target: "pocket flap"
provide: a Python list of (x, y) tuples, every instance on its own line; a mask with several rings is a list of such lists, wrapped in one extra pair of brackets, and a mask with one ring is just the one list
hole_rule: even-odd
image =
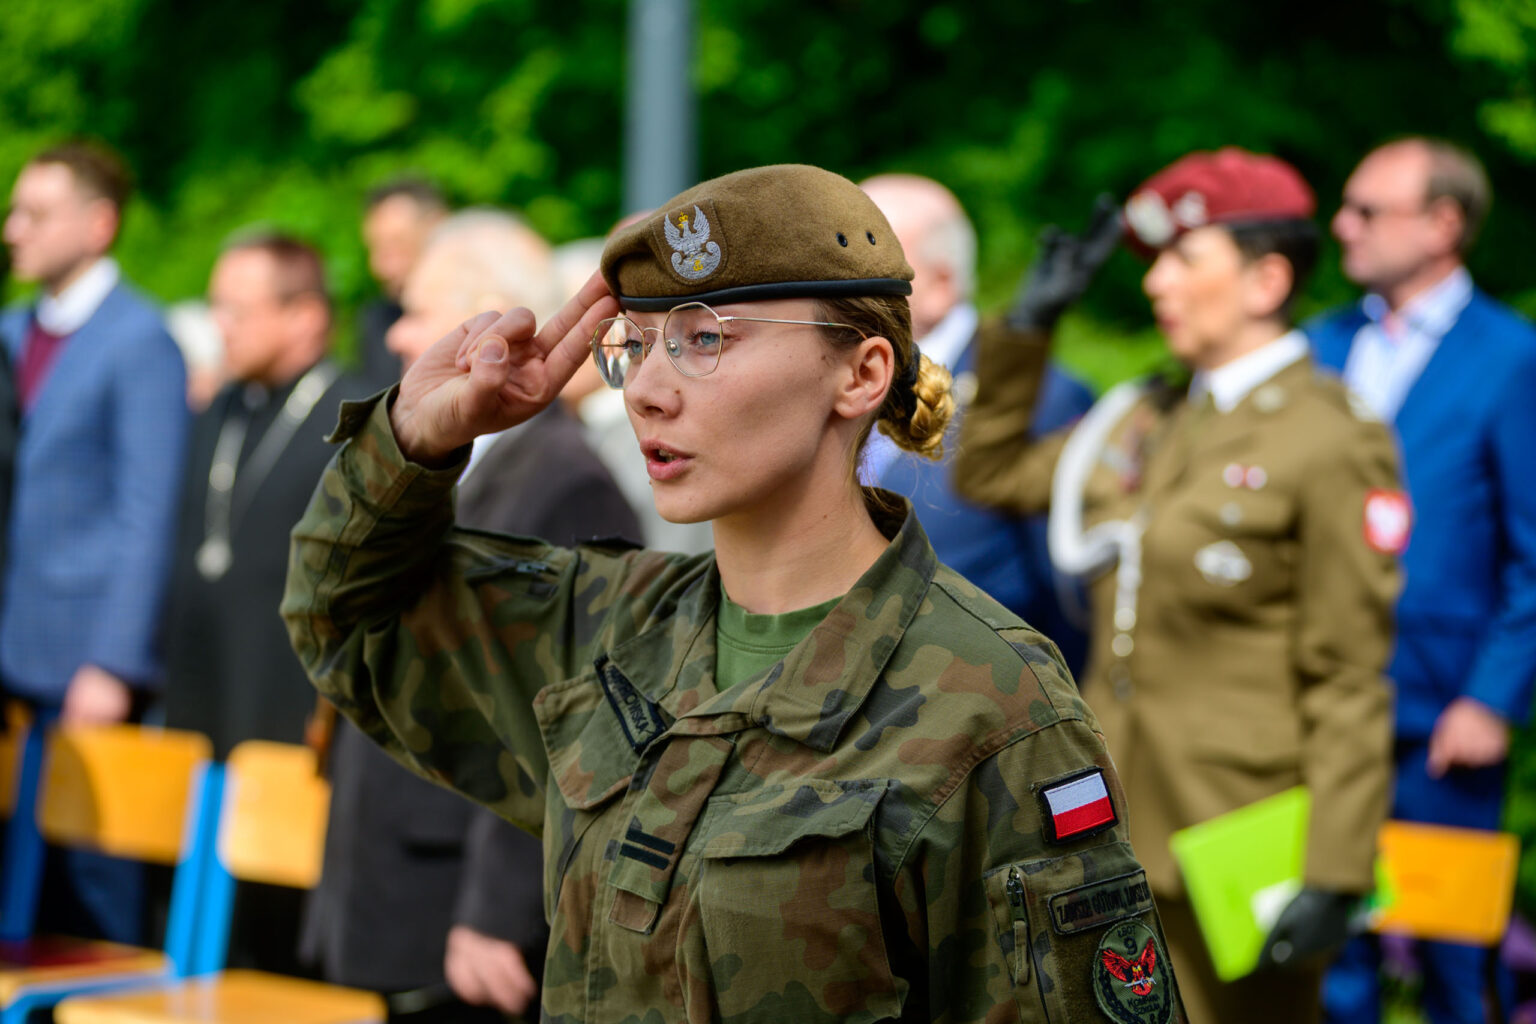
[(776, 856), (797, 842), (810, 837), (838, 838), (864, 829), (888, 785), (887, 780), (834, 781), (807, 779), (791, 785), (764, 787), (747, 793), (713, 797), (707, 804), (699, 828), (705, 838), (698, 855), (706, 859)]
[(547, 686), (537, 695), (533, 705), (549, 760), (550, 779), (572, 809), (590, 810), (621, 792), (628, 784), (639, 762), (593, 671), (580, 677)]

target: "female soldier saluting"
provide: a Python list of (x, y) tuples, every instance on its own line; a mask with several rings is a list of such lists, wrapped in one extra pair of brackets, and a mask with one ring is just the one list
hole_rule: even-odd
[[(1289, 327), (1289, 305), (1317, 255), (1312, 192), (1294, 168), (1272, 157), (1228, 149), (1186, 156), (1145, 183), (1125, 206), (1132, 243), (1154, 258), (1142, 284), (1173, 355), (1195, 372), (1188, 395), (1133, 382), (1108, 392), (1071, 431), (1032, 443), (1028, 435), (1033, 392), (1048, 348), (1049, 327), (1122, 235), (1112, 208), (1079, 240), (1054, 237), (1012, 315), (1011, 334), (982, 339), (977, 400), (964, 421), (956, 485), (972, 499), (1038, 513), (1049, 506), (1051, 552), (1059, 569), (1092, 577), (1093, 626), (1082, 694), (1098, 714), (1134, 807), (1130, 830), (1158, 900), (1192, 1020), (1297, 1023), (1318, 1017), (1322, 957), (1343, 938), (1352, 902), (1371, 887), (1376, 831), (1387, 810), (1391, 712), (1384, 673), (1397, 580), (1396, 556), (1407, 539), (1407, 509), (1397, 483), (1395, 449), (1386, 429), (1311, 365), (1306, 339)], [(1167, 842), (1172, 832), (1303, 783), (1312, 791), (1303, 890), (1282, 910), (1262, 953), (1264, 971), (1225, 985), (1214, 974)]]
[[(323, 693), (400, 760), (543, 835), (551, 943), (543, 985), (547, 1021), (1181, 1021), (1182, 1013), (1146, 882), (1125, 838), (1123, 796), (1094, 724), (1049, 643), (937, 561), (915, 518), (899, 499), (858, 488), (854, 460), (875, 422), (908, 450), (936, 453), (952, 404), (944, 371), (918, 360), (905, 298), (912, 274), (883, 216), (850, 181), (813, 167), (776, 166), (740, 172), (696, 186), (612, 238), (597, 277), (537, 334), (526, 310), (473, 319), (415, 363), (396, 394), (347, 408), (338, 435), (347, 440), (297, 530), (285, 611), (295, 646)], [(471, 438), (524, 420), (554, 399), (591, 344), (608, 384), (622, 389), (665, 518), (713, 522), (717, 554), (690, 557), (594, 543), (571, 549), (452, 528), (451, 490)]]

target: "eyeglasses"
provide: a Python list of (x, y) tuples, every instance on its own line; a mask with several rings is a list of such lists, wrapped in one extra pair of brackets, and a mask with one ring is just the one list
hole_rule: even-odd
[(727, 338), (724, 325), (736, 321), (842, 328), (857, 331), (853, 326), (839, 323), (744, 316), (722, 316), (703, 303), (694, 302), (680, 305), (669, 311), (661, 327), (642, 327), (626, 317), (609, 318), (598, 323), (591, 341), (594, 357), (603, 380), (610, 388), (623, 390), (655, 343), (649, 336), (654, 333), (660, 336), (669, 360), (678, 371), (688, 377), (702, 377), (717, 369)]
[(1389, 216), (1414, 216), (1424, 213), (1428, 208), (1427, 204), (1415, 208), (1405, 207), (1391, 207), (1375, 204), (1358, 202), (1346, 198), (1341, 202), (1340, 213), (1351, 213), (1359, 217), (1364, 224), (1368, 225), (1379, 219)]

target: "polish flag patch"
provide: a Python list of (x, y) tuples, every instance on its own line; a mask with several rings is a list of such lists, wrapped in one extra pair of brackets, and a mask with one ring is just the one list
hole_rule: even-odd
[(1095, 769), (1043, 787), (1040, 792), (1045, 814), (1047, 839), (1058, 843), (1082, 836), (1096, 833), (1116, 825), (1118, 821), (1101, 769)]
[(1368, 492), (1364, 508), (1364, 536), (1370, 547), (1382, 554), (1400, 555), (1406, 550), (1411, 530), (1412, 513), (1407, 497), (1402, 491), (1373, 489)]

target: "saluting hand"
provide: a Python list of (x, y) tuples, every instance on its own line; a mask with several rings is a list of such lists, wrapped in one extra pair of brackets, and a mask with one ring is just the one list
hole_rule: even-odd
[(1034, 262), (1025, 273), (1013, 304), (1006, 315), (1007, 324), (1018, 329), (1050, 329), (1069, 306), (1084, 293), (1099, 269), (1112, 253), (1119, 242), (1123, 229), (1119, 206), (1111, 196), (1104, 194), (1097, 198), (1087, 226), (1079, 236), (1067, 233), (1055, 225), (1048, 226), (1041, 233)]
[(618, 307), (600, 274), (594, 274), (576, 295), (538, 330), (532, 312), (521, 308), (502, 314), (491, 312), (479, 314), (433, 344), (407, 371), (389, 416), (401, 452), (414, 461), (428, 466), (444, 464), (454, 451), (481, 435), (496, 432), (526, 421), (551, 403), (590, 352), (589, 341), (597, 321), (618, 314)]

